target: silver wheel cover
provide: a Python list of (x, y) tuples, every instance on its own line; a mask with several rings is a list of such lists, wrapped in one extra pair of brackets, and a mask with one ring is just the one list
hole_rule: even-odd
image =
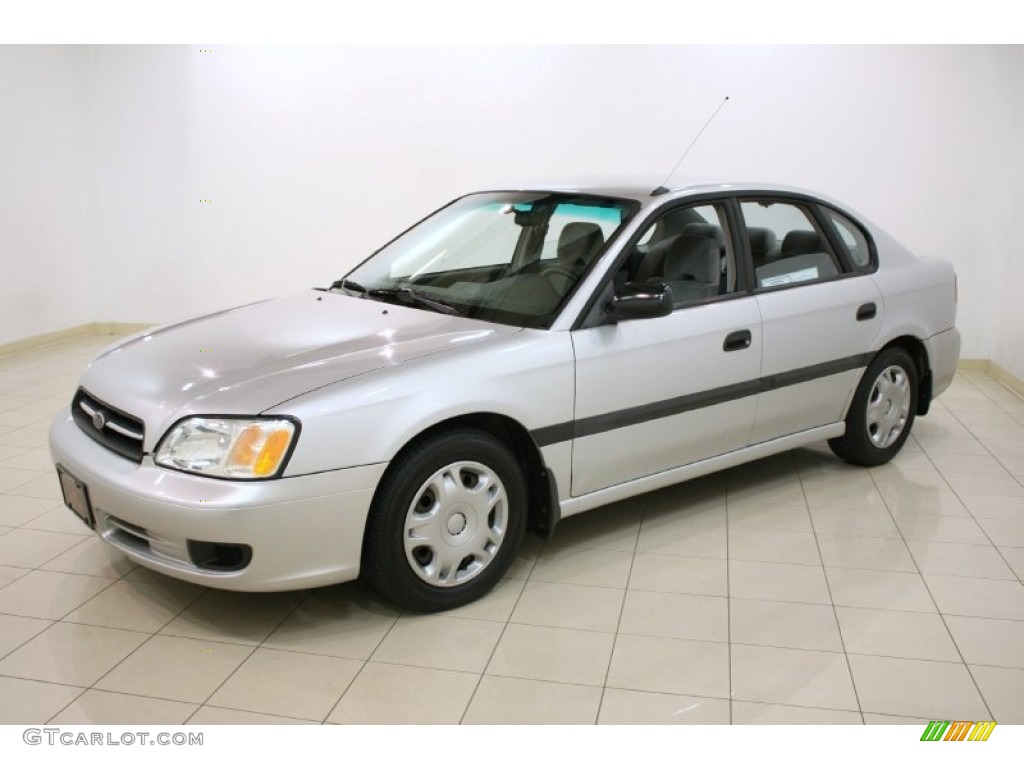
[(867, 401), (866, 412), (866, 423), (868, 438), (877, 449), (885, 449), (891, 446), (901, 435), (907, 423), (911, 401), (911, 394), (909, 378), (905, 370), (900, 365), (891, 365), (884, 369), (874, 382)]
[(485, 570), (499, 550), (508, 528), (508, 499), (505, 487), (496, 472), (477, 462), (459, 461), (439, 469), (418, 490), (406, 514), (403, 532), (403, 542), (407, 560), (414, 573), (421, 581), (435, 587), (454, 587), (472, 580)]

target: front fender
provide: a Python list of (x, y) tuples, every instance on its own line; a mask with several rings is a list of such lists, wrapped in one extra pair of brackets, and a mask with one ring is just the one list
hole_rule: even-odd
[(416, 435), (443, 421), (483, 411), (511, 418), (529, 430), (572, 420), (574, 393), (574, 358), (569, 333), (527, 330), (509, 337), (389, 367), (303, 395), (272, 408), (267, 413), (292, 415), (302, 422), (302, 434), (285, 475), (298, 475), (389, 461)]

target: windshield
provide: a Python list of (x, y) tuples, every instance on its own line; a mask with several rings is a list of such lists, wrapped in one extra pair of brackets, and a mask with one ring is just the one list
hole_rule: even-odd
[(397, 302), (432, 311), (444, 311), (472, 318), (519, 326), (543, 328), (549, 326), (572, 291), (604, 250), (604, 246), (639, 207), (635, 201), (568, 194), (505, 192), (472, 195), (453, 202), (398, 237), (334, 285), (336, 290), (343, 290), (377, 300)]

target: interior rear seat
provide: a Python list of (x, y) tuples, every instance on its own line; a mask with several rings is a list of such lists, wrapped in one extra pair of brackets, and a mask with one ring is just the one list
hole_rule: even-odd
[(777, 259), (779, 255), (777, 239), (773, 231), (766, 228), (747, 228), (748, 242), (754, 266), (758, 267), (770, 261)]
[(821, 252), (825, 250), (820, 237), (816, 232), (804, 230), (794, 230), (787, 233), (783, 240), (779, 258), (783, 259), (801, 255)]
[(754, 269), (757, 283), (761, 287), (813, 280), (838, 275), (838, 270), (832, 257), (827, 251), (819, 235), (813, 231), (795, 230), (788, 233), (783, 240), (778, 258)]

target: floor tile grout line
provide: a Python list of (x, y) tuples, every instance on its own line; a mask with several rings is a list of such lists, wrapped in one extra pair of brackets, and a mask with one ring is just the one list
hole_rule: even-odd
[[(105, 677), (112, 672), (125, 661), (141, 648), (151, 641), (159, 632), (162, 629), (188, 607), (202, 596), (208, 590), (204, 587), (189, 604), (183, 607), (180, 612), (170, 619), (155, 632), (149, 633), (140, 632), (140, 634), (149, 634), (148, 638), (144, 640), (134, 649), (101, 675), (82, 691), (75, 699), (53, 716), (54, 718), (81, 698)], [(120, 578), (115, 580), (97, 593), (81, 603), (55, 622), (54, 626), (62, 623), (83, 626), (98, 626), (96, 625), (89, 625), (68, 621), (67, 617), (87, 603), (103, 594), (120, 582)], [(138, 630), (125, 630), (121, 628), (104, 627), (111, 629), (119, 629), (123, 631), (129, 631), (138, 632)]]
[(57, 624), (59, 620), (45, 619), (37, 619), (34, 617), (24, 617), (12, 614), (2, 614), (13, 616), (17, 618), (28, 618), (34, 620), (51, 622), (43, 627), (15, 647), (0, 655), (0, 662), (1, 662), (26, 645), (48, 629)]
[[(930, 598), (936, 607), (939, 618), (960, 658), (961, 663), (969, 676), (973, 685), (990, 717), (992, 717), (992, 711), (984, 695), (963, 655), (961, 648), (949, 626), (929, 583), (921, 569), (918, 560), (904, 538), (903, 543), (918, 571), (918, 573)], [(953, 492), (961, 503), (964, 503), (954, 489)], [(890, 506), (883, 495), (883, 502), (887, 508)], [(872, 477), (872, 479), (881, 494), (881, 490)], [(936, 465), (936, 470), (942, 474)], [(928, 460), (934, 464), (929, 456)]]
[[(325, 725), (327, 720), (335, 709), (370, 662), (373, 656), (401, 618), (408, 613), (404, 609), (400, 609), (387, 629), (367, 655), (365, 659), (357, 659), (361, 662), (359, 669), (331, 707), (320, 721), (320, 725)], [(299, 611), (303, 604), (314, 594), (310, 589), (296, 607), (265, 637), (260, 646), (272, 651), (272, 647), (265, 645), (267, 640), (284, 624), (286, 620)]]
[[(1024, 578), (1021, 578), (1017, 573), (1010, 562), (1006, 559), (1005, 555), (992, 539), (990, 533), (975, 515), (968, 504), (963, 499), (960, 492), (955, 489), (950, 484), (950, 489), (960, 504), (964, 506), (971, 518), (994, 549), (999, 557), (1012, 575), (1013, 573), (1017, 578), (1018, 583), (1024, 584)], [(929, 455), (928, 460), (939, 473), (942, 477), (942, 472)], [(966, 428), (957, 418), (953, 413), (953, 417)], [(998, 461), (997, 457), (991, 456), (994, 458)], [(1024, 482), (1020, 485), (1024, 486)]]
[[(610, 631), (538, 624), (527, 624), (523, 622), (458, 616), (445, 616), (449, 618), (464, 621), (475, 621), (496, 624), (512, 623), (523, 626), (548, 626), (552, 628), (571, 629), (575, 631), (611, 635)], [(731, 599), (749, 601), (814, 606), (826, 606), (831, 603), (760, 597), (748, 597), (733, 595)], [(901, 608), (880, 608), (850, 603), (836, 602), (836, 606), (860, 609), (869, 609), (920, 615), (938, 614), (937, 610), (926, 611)], [(833, 570), (854, 571), (865, 573), (885, 573), (895, 575), (922, 575), (906, 572), (824, 566)], [(653, 594), (676, 594), (697, 597), (725, 597), (725, 595), (694, 592), (673, 592), (658, 590), (636, 590), (649, 592)], [(947, 613), (946, 615), (970, 618), (990, 618), (994, 620), (1013, 622), (1024, 622), (1024, 618), (991, 617), (962, 613)], [(41, 620), (58, 621), (67, 621), (63, 618), (57, 619), (50, 617), (0, 611), (0, 615)], [(940, 574), (927, 574), (942, 578), (958, 578), (989, 581), (995, 583), (1014, 583), (1009, 579), (975, 579), (971, 577), (948, 576)], [(173, 637), (202, 640), (206, 638), (183, 634), (175, 634), (161, 630), (162, 634)], [(330, 656), (338, 658), (353, 658), (339, 655), (312, 651), (302, 651), (313, 655)], [(240, 643), (225, 639), (214, 642), (252, 647), (253, 643)], [(267, 647), (279, 650), (289, 650), (271, 645)], [(600, 589), (614, 589), (616, 588), (598, 587)], [(120, 627), (107, 627), (115, 629), (124, 629)], [(84, 622), (68, 622), (71, 623), (84, 624)], [(568, 586), (580, 586), (572, 583)], [(64, 575), (80, 575), (78, 574), (60, 574)], [(125, 630), (138, 632), (141, 630)], [(815, 566), (801, 566), (811, 568)]]
[[(44, 679), (6, 675), (0, 677), (61, 687), (82, 688), (82, 693), (75, 700), (90, 691), (127, 697), (131, 697), (176, 704), (181, 704), (196, 707), (189, 720), (202, 708), (207, 706), (252, 714), (296, 720), (311, 720), (290, 715), (283, 715), (242, 707), (211, 704), (207, 701), (202, 703), (140, 693), (119, 691), (106, 688), (92, 686), (88, 688), (70, 683), (57, 683)], [(842, 707), (819, 704), (813, 705), (789, 703), (751, 698), (735, 698), (736, 702), (788, 707), (797, 709), (818, 710), (841, 712), (855, 712)], [(613, 686), (611, 690), (715, 700), (724, 702), (734, 698), (703, 694), (670, 692), (658, 689), (624, 686)], [(504, 679), (521, 680), (532, 682), (548, 682), (577, 688), (595, 690), (601, 686), (578, 683), (567, 683), (536, 678), (524, 678), (507, 675), (495, 675)], [(1005, 667), (983, 664), (979, 664), (975, 666), (997, 669), (1021, 670), (1016, 667)], [(863, 714), (887, 714), (899, 716), (899, 713), (889, 713), (869, 711)], [(68, 707), (72, 702), (50, 718), (50, 722)], [(406, 666), (382, 662), (378, 662), (391, 666)], [(938, 663), (955, 664), (958, 662), (935, 662)], [(901, 657), (877, 657), (881, 658), (903, 658)], [(866, 654), (855, 655), (874, 657)], [(320, 724), (327, 724), (324, 720)]]
[(630, 591), (639, 591), (630, 589), (631, 579), (643, 526), (650, 503), (650, 494), (645, 494), (640, 497), (642, 501), (639, 523), (637, 527), (636, 534), (624, 585), (623, 593), (612, 641), (612, 646), (609, 653), (596, 714), (594, 724), (600, 723), (601, 715), (604, 707), (605, 695), (608, 688), (608, 682), (619, 638), (621, 633), (622, 621)]
[[(729, 721), (730, 725), (735, 725), (733, 671), (733, 661), (732, 614), (733, 600), (731, 580), (731, 567), (732, 563), (730, 513), (730, 492), (732, 484), (732, 479), (730, 475), (725, 482), (725, 526), (726, 548), (726, 614), (728, 674), (727, 681)], [(789, 453), (791, 461), (795, 467), (795, 459)], [(813, 530), (813, 521), (811, 525)]]
[[(208, 705), (210, 700), (228, 681), (232, 679), (239, 669), (247, 663), (263, 645), (267, 637), (273, 634), (302, 604), (308, 597), (308, 592), (303, 591), (302, 597), (297, 602), (294, 608), (288, 612), (272, 627), (264, 638), (257, 644), (253, 646), (249, 646), (251, 650), (210, 693), (199, 706), (196, 711), (197, 712), (203, 707)], [(188, 638), (204, 642), (218, 642), (216, 641), (206, 641), (195, 638)], [(209, 589), (205, 594), (209, 594)]]
[[(847, 648), (832, 589), (823, 552), (822, 553), (817, 529), (813, 521), (803, 477), (798, 461), (794, 461), (797, 468), (797, 473), (805, 501), (808, 505), (808, 516), (811, 517), (812, 529), (821, 562), (821, 572), (828, 594), (837, 633), (839, 637), (847, 672), (854, 695), (857, 708), (862, 724), (866, 723), (857, 682), (852, 670), (852, 665)], [(877, 488), (872, 479), (873, 485)]]
[(294, 720), (296, 725), (301, 724), (312, 724), (325, 725), (324, 721), (311, 720), (307, 718), (300, 718), (289, 716), (240, 708), (236, 706), (212, 705), (204, 703), (198, 705), (192, 714), (184, 724), (188, 724), (197, 725), (190, 721), (203, 709), (207, 707), (263, 717), (278, 718), (285, 720)]
[[(676, 696), (711, 700), (724, 702), (734, 700), (739, 703), (745, 703), (760, 704), (768, 706), (776, 706), (810, 710), (818, 710), (855, 713), (856, 711), (833, 706), (796, 704), (750, 698), (739, 698), (691, 693), (674, 693), (663, 690), (654, 690), (645, 688), (627, 687), (612, 687), (613, 690), (662, 695), (669, 696)], [(593, 687), (591, 686), (579, 686), (583, 687)]]
[(524, 582), (523, 588), (518, 593), (507, 618), (504, 622), (500, 633), (486, 661), (482, 666), (472, 691), (468, 697), (458, 720), (458, 725), (465, 725), (465, 719), (479, 691), (484, 678), (497, 650), (505, 636), (514, 614), (530, 581), (537, 562), (548, 548), (550, 538), (544, 540)]

